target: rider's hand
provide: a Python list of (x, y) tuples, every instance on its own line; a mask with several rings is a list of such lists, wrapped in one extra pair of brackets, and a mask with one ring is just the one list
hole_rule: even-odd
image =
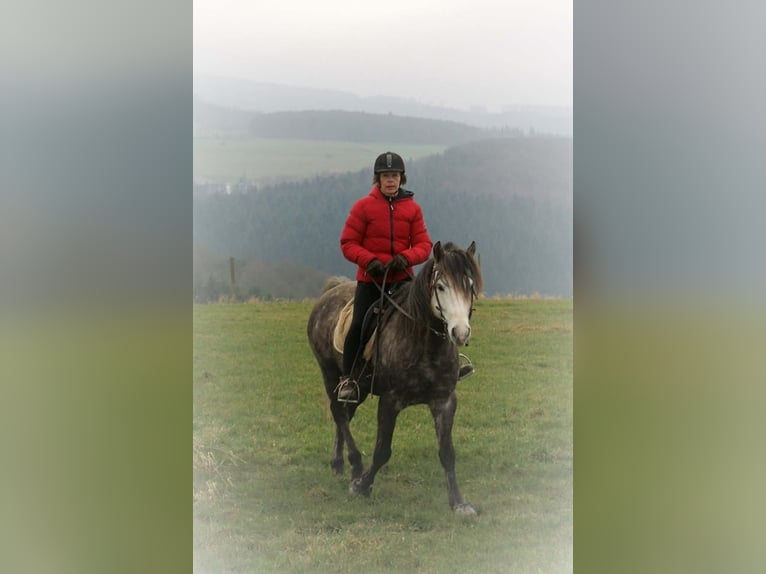
[(373, 277), (379, 277), (383, 275), (385, 271), (385, 268), (381, 261), (377, 259), (374, 259), (367, 265), (366, 270), (367, 274)]
[(398, 254), (386, 265), (387, 269), (392, 272), (400, 272), (405, 270), (410, 266), (407, 260), (402, 254)]

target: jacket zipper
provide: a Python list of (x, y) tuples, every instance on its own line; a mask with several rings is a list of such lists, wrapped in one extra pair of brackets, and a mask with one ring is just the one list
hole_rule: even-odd
[(392, 258), (395, 254), (394, 249), (394, 215), (393, 217), (394, 209), (394, 202), (393, 198), (389, 198), (390, 213), (389, 211), (390, 217), (390, 247)]

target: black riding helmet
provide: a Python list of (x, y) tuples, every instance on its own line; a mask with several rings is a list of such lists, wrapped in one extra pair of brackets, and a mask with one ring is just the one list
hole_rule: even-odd
[(405, 173), (405, 167), (404, 162), (401, 156), (393, 152), (389, 151), (379, 155), (376, 159), (374, 165), (374, 173), (377, 174), (385, 172), (396, 172)]

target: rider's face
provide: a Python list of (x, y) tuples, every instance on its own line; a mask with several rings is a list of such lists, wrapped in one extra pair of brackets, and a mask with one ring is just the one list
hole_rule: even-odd
[(379, 174), (380, 176), (380, 188), (381, 192), (388, 196), (394, 196), (400, 187), (401, 179), (401, 173), (397, 172), (383, 172)]

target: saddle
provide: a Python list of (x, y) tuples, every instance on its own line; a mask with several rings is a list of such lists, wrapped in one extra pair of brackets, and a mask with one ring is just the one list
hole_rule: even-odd
[[(371, 319), (380, 312), (379, 304), (375, 303), (370, 308), (365, 316), (363, 323), (362, 338), (363, 347), (362, 356), (364, 360), (368, 361), (373, 357), (375, 340), (377, 332), (376, 325), (376, 321)], [(352, 298), (343, 308), (340, 313), (335, 328), (333, 336), (333, 345), (336, 351), (342, 354), (346, 337), (350, 327), (353, 315), (354, 300)]]

